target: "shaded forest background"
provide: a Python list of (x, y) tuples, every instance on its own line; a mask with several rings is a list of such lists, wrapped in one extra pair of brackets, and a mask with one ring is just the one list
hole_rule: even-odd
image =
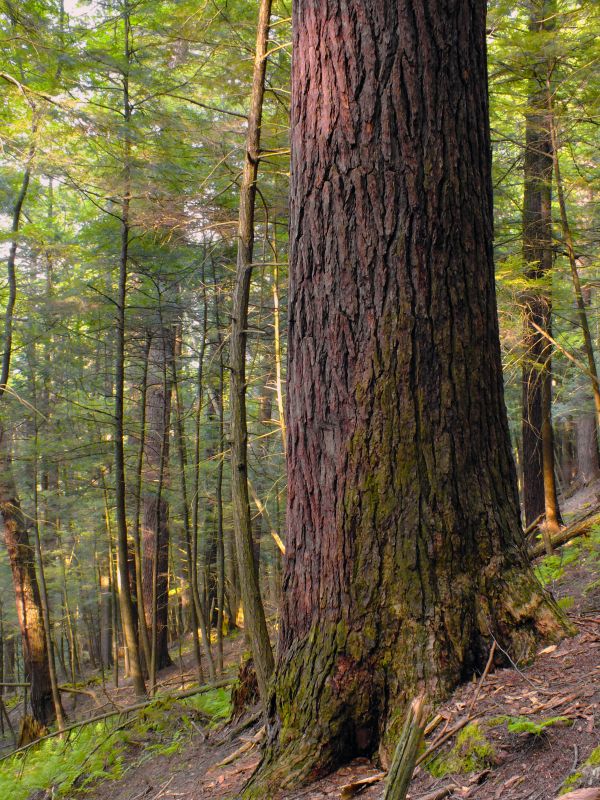
[[(256, 6), (246, 2), (98, 2), (91, 4), (27, 1), (2, 4), (0, 207), (3, 225), (3, 259), (8, 267), (0, 281), (0, 303), (12, 317), (12, 359), (1, 407), (1, 461), (11, 468), (31, 541), (40, 541), (36, 570), (45, 585), (58, 679), (76, 684), (92, 668), (116, 677), (127, 669), (117, 591), (118, 484), (115, 441), (122, 441), (133, 595), (157, 641), (140, 647), (156, 670), (166, 665), (183, 637), (203, 626), (214, 635), (196, 637), (205, 675), (223, 670), (223, 635), (242, 622), (240, 578), (234, 556), (230, 415), (230, 340), (239, 208), (256, 35)], [(491, 1), (488, 34), (494, 172), (497, 280), (507, 403), (521, 490), (527, 479), (523, 451), (523, 375), (544, 376), (550, 388), (558, 505), (568, 492), (599, 477), (594, 353), (600, 342), (598, 256), (599, 225), (598, 102), (599, 16), (592, 3), (555, 2), (537, 6)], [(255, 556), (268, 618), (277, 616), (285, 535), (285, 393), (289, 147), (290, 5), (276, 0), (271, 23), (256, 204), (255, 241), (248, 323), (247, 383), (249, 483)], [(524, 172), (532, 139), (550, 119), (554, 157), (547, 180), (554, 183), (549, 261), (525, 263)], [(23, 658), (9, 562), (4, 548), (0, 553), (0, 681), (23, 681)], [(543, 297), (541, 357), (523, 323), (533, 297)], [(121, 332), (124, 336), (123, 430), (115, 418)], [(126, 283), (123, 279), (123, 221), (127, 221)]]

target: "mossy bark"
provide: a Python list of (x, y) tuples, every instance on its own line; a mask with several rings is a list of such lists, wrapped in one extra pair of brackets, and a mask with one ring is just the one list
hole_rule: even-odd
[(389, 753), (398, 739), (407, 702), (425, 688), (430, 698), (441, 698), (484, 666), (494, 637), (515, 662), (532, 657), (539, 639), (559, 637), (564, 630), (559, 613), (533, 576), (524, 547), (503, 390), (493, 264), (489, 126), (486, 87), (485, 5), (477, 0), (409, 4), (375, 0), (299, 0), (295, 3), (292, 120), (291, 258), (288, 391), (288, 532), (277, 667), (269, 713), (268, 742), (263, 761), (244, 795), (252, 798), (321, 774), (357, 754)]

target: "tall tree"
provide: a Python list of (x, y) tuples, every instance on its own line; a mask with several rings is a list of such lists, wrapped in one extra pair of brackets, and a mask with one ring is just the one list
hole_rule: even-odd
[(534, 577), (523, 545), (515, 475), (504, 403), (492, 251), (492, 194), (486, 74), (485, 5), (477, 0), (409, 4), (377, 0), (297, 0), (293, 13), (291, 253), (288, 390), (288, 534), (274, 701), (270, 708), (269, 742), (262, 764), (245, 793), (250, 798), (332, 768), (342, 760), (392, 744), (409, 700), (422, 687), (439, 699), (485, 664), (494, 638), (514, 660), (532, 656), (540, 637), (559, 636), (564, 629), (559, 614)]
[(246, 350), (249, 294), (253, 260), (256, 187), (260, 154), (260, 138), (272, 0), (260, 0), (252, 89), (244, 165), (240, 193), (236, 277), (232, 307), (232, 322), (230, 352), (231, 391), (232, 465), (232, 497), (234, 509), (234, 533), (244, 617), (256, 669), (259, 691), (264, 705), (267, 700), (267, 685), (275, 664), (268, 632), (257, 573), (255, 567), (248, 483), (248, 454), (246, 406)]
[(526, 138), (524, 162), (523, 235), (523, 252), (528, 289), (524, 297), (524, 333), (525, 357), (522, 376), (523, 398), (522, 438), (523, 470), (523, 500), (526, 525), (530, 524), (541, 515), (545, 515), (545, 530), (548, 535), (557, 531), (561, 522), (556, 485), (554, 457), (554, 442), (551, 411), (552, 379), (552, 345), (547, 336), (552, 330), (552, 303), (550, 281), (553, 258), (552, 225), (552, 176), (553, 164), (551, 135), (546, 96), (546, 83), (552, 67), (546, 52), (544, 35), (554, 29), (553, 0), (532, 0), (530, 10), (530, 33), (541, 35), (539, 39), (533, 39), (535, 50), (531, 58), (530, 92), (526, 122)]
[(172, 385), (172, 366), (174, 355), (174, 328), (164, 322), (152, 333), (145, 396), (146, 412), (144, 485), (142, 501), (143, 585), (144, 612), (148, 629), (151, 633), (151, 660), (150, 669), (152, 684), (157, 671), (171, 664), (168, 648), (168, 603), (169, 507), (166, 490), (169, 455), (169, 443)]
[[(4, 420), (0, 416), (0, 513), (3, 523), (5, 541), (12, 573), (18, 622), (21, 634), (25, 674), (31, 684), (31, 707), (34, 718), (43, 725), (54, 719), (54, 710), (48, 644), (35, 565), (35, 551), (31, 545), (28, 528), (18, 495), (12, 469), (11, 447)], [(32, 128), (27, 160), (18, 194), (13, 207), (11, 233), (7, 266), (9, 295), (5, 311), (0, 379), (0, 402), (4, 416), (13, 349), (14, 312), (17, 295), (16, 259), (23, 208), (30, 184), (32, 163), (35, 153), (35, 137), (37, 130), (37, 112), (31, 103)]]
[(136, 611), (132, 598), (129, 578), (124, 438), (126, 302), (131, 228), (130, 220), (131, 182), (131, 138), (130, 126), (132, 110), (129, 92), (129, 75), (132, 57), (130, 10), (129, 0), (123, 0), (121, 9), (123, 22), (123, 70), (121, 75), (122, 91), (123, 139), (123, 178), (120, 221), (120, 245), (116, 310), (115, 377), (114, 402), (114, 470), (115, 474), (116, 538), (118, 581), (121, 618), (132, 680), (136, 694), (142, 698), (146, 693), (136, 628)]

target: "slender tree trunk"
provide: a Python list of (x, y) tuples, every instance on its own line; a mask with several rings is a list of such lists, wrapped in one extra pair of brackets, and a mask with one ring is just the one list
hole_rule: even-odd
[(143, 484), (144, 457), (146, 434), (146, 398), (148, 379), (148, 370), (152, 337), (146, 334), (143, 354), (142, 377), (140, 396), (140, 435), (136, 473), (135, 512), (133, 533), (136, 598), (136, 608), (138, 612), (138, 630), (141, 653), (143, 654), (146, 671), (149, 667), (151, 658), (151, 652), (149, 636), (144, 614), (142, 612), (144, 608), (142, 566), (141, 512)]
[(273, 329), (274, 335), (273, 340), (275, 372), (275, 380), (277, 403), (282, 442), (283, 452), (286, 453), (286, 431), (284, 401), (283, 392), (282, 369), (281, 324), (280, 301), (279, 272), (279, 256), (277, 234), (277, 220), (273, 221), (273, 250), (275, 262), (274, 266), (272, 290), (273, 300)]
[(568, 217), (559, 159), (559, 141), (551, 87), (548, 82), (547, 89), (547, 99), (551, 133), (554, 171), (560, 214), (561, 225), (564, 246), (566, 247), (571, 273), (580, 324), (584, 340), (584, 347), (587, 359), (596, 414), (597, 430), (600, 426), (600, 387), (590, 327), (577, 264), (574, 241)]
[(130, 209), (130, 188), (131, 182), (129, 125), (131, 116), (131, 107), (129, 97), (129, 66), (131, 58), (130, 41), (129, 1), (125, 0), (123, 6), (125, 71), (122, 77), (123, 87), (123, 112), (125, 123), (123, 194), (121, 213), (121, 249), (120, 253), (117, 304), (115, 370), (115, 405), (114, 458), (116, 514), (116, 541), (119, 600), (123, 632), (129, 660), (131, 677), (136, 695), (140, 697), (147, 695), (142, 671), (135, 620), (135, 609), (130, 591), (126, 507), (126, 494), (124, 445), (125, 340), (126, 306), (130, 227), (129, 217)]
[[(530, 284), (524, 298), (524, 329), (523, 338), (525, 349), (522, 380), (523, 398), (522, 434), (523, 440), (523, 497), (526, 525), (530, 524), (543, 513), (546, 517), (545, 528), (548, 537), (559, 529), (561, 520), (556, 487), (553, 432), (551, 411), (552, 375), (551, 365), (552, 345), (542, 331), (551, 334), (552, 318), (551, 288), (548, 284), (553, 262), (552, 223), (552, 142), (547, 107), (545, 86), (548, 64), (545, 56), (531, 64), (529, 107), (526, 119), (526, 140), (524, 168), (523, 235), (523, 253), (525, 265), (525, 276)], [(552, 28), (554, 23), (550, 10), (554, 0), (532, 0), (530, 7), (530, 33), (544, 32)]]
[(578, 416), (576, 423), (577, 465), (577, 472), (578, 478), (583, 484), (587, 484), (597, 479), (600, 475), (600, 467), (596, 436), (596, 417), (594, 413), (584, 412)]
[[(65, 726), (65, 715), (62, 705), (57, 678), (49, 603), (41, 541), (40, 528), (40, 517), (38, 483), (38, 460), (39, 456), (38, 427), (37, 415), (35, 415), (34, 422), (35, 429), (34, 438), (33, 473), (34, 521), (33, 526), (37, 572), (39, 579), (40, 600), (48, 663), (48, 667), (53, 705), (58, 728), (62, 730)], [(33, 387), (32, 396), (36, 407), (35, 374), (35, 362), (31, 358), (30, 362), (33, 378)]]
[(146, 393), (146, 432), (144, 476), (142, 498), (143, 588), (144, 612), (148, 629), (152, 632), (150, 673), (155, 676), (155, 672), (172, 664), (168, 649), (168, 638), (169, 506), (164, 491), (168, 481), (169, 444), (172, 385), (172, 365), (174, 342), (174, 332), (172, 326), (164, 325), (154, 332), (150, 349)]
[(262, 702), (266, 706), (268, 682), (273, 671), (274, 661), (254, 561), (248, 481), (246, 398), (246, 351), (249, 295), (253, 257), (256, 184), (260, 151), (260, 139), (271, 7), (271, 0), (260, 0), (254, 71), (244, 167), (240, 191), (237, 266), (233, 301), (230, 352), (231, 388), (232, 473), (231, 481), (234, 519), (235, 546), (238, 564), (245, 625), (253, 655)]
[(293, 8), (292, 146), (290, 298), (287, 398), (288, 529), (277, 667), (265, 755), (245, 797), (259, 797), (317, 775), (356, 755), (392, 750), (410, 699), (425, 688), (431, 698), (444, 698), (461, 682), (485, 666), (494, 637), (514, 661), (534, 656), (540, 638), (560, 636), (566, 628), (557, 609), (535, 579), (525, 550), (504, 398), (493, 265), (491, 164), (486, 83), (485, 4), (475, 0), (390, 3), (386, 0), (297, 0)]
[(103, 668), (108, 669), (113, 666), (113, 620), (111, 584), (107, 566), (107, 571), (100, 574), (100, 606), (101, 628), (101, 656)]
[[(193, 570), (192, 575), (192, 590), (195, 603), (201, 603), (198, 575), (198, 554), (199, 514), (202, 416), (204, 391), (204, 361), (206, 345), (208, 322), (208, 304), (205, 277), (205, 263), (203, 258), (201, 269), (202, 295), (203, 310), (201, 339), (198, 357), (197, 382), (196, 386), (197, 396), (194, 424), (194, 462), (191, 528), (191, 554)], [(209, 662), (209, 670), (213, 661), (210, 651), (210, 635), (206, 640), (207, 658)], [(201, 610), (198, 605), (197, 612), (200, 618), (207, 618), (205, 610)], [(208, 618), (208, 633), (210, 634), (211, 622)]]
[[(18, 243), (18, 234), (21, 222), (22, 209), (28, 190), (31, 174), (30, 166), (35, 152), (33, 143), (30, 148), (27, 165), (24, 172), (20, 190), (13, 209), (12, 224), (11, 228), (12, 236), (7, 263), (8, 283), (9, 294), (5, 311), (2, 361), (0, 369), (0, 399), (4, 395), (9, 377), (12, 352), (13, 318), (17, 291), (16, 268), (16, 258)], [(36, 128), (35, 123), (31, 136), (35, 134)]]
[(184, 537), (184, 542), (189, 585), (191, 597), (191, 612), (193, 631), (194, 648), (200, 680), (202, 673), (201, 653), (198, 629), (200, 629), (207, 659), (210, 679), (215, 680), (214, 663), (212, 657), (205, 616), (199, 598), (197, 582), (197, 572), (192, 553), (192, 537), (190, 521), (190, 509), (188, 497), (186, 473), (187, 469), (187, 458), (177, 366), (177, 357), (180, 353), (181, 343), (179, 342), (173, 362), (173, 386), (175, 398), (175, 426), (177, 446), (179, 457)]
[(217, 667), (220, 674), (222, 674), (224, 665), (223, 660), (223, 636), (225, 593), (225, 547), (223, 517), (223, 489), (224, 455), (225, 438), (224, 431), (224, 366), (221, 352), (219, 363), (219, 379), (217, 405), (218, 419), (218, 448), (219, 456), (217, 472), (215, 498), (217, 517), (216, 540), (217, 548)]

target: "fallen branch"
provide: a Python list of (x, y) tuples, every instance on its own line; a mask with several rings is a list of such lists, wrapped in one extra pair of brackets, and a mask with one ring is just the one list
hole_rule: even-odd
[(117, 710), (104, 713), (73, 724), (60, 730), (54, 731), (39, 738), (5, 755), (0, 757), (0, 762), (24, 752), (46, 740), (67, 734), (83, 726), (108, 719), (115, 716), (129, 714), (142, 710), (157, 700), (162, 700), (166, 699), (177, 700), (185, 699), (198, 694), (202, 694), (217, 688), (222, 688), (229, 686), (233, 683), (233, 678), (198, 687), (171, 695), (160, 695), (148, 700)]
[(265, 735), (266, 729), (263, 725), (256, 734), (223, 760), (216, 765), (216, 768), (221, 768), (233, 762), (242, 755), (255, 747), (255, 745), (261, 742)]
[(449, 786), (443, 787), (418, 798), (417, 800), (444, 800), (451, 795), (456, 788), (455, 784)]
[(366, 790), (369, 786), (379, 782), (386, 777), (387, 773), (381, 772), (374, 775), (347, 784), (342, 787), (340, 796), (341, 800), (348, 800)]
[[(593, 527), (600, 524), (600, 513), (594, 513), (586, 517), (579, 520), (566, 527), (551, 538), (552, 547), (557, 548), (580, 536), (588, 534)], [(531, 560), (545, 554), (545, 543), (539, 542), (529, 549), (528, 553)]]
[(77, 689), (62, 685), (61, 684), (58, 688), (60, 692), (74, 694), (79, 694), (87, 696), (91, 698), (94, 702), (96, 706), (99, 706), (100, 704), (96, 695), (92, 690)]
[(524, 537), (528, 537), (536, 528), (538, 528), (541, 522), (545, 518), (545, 513), (542, 513), (531, 523), (527, 526), (523, 532)]

